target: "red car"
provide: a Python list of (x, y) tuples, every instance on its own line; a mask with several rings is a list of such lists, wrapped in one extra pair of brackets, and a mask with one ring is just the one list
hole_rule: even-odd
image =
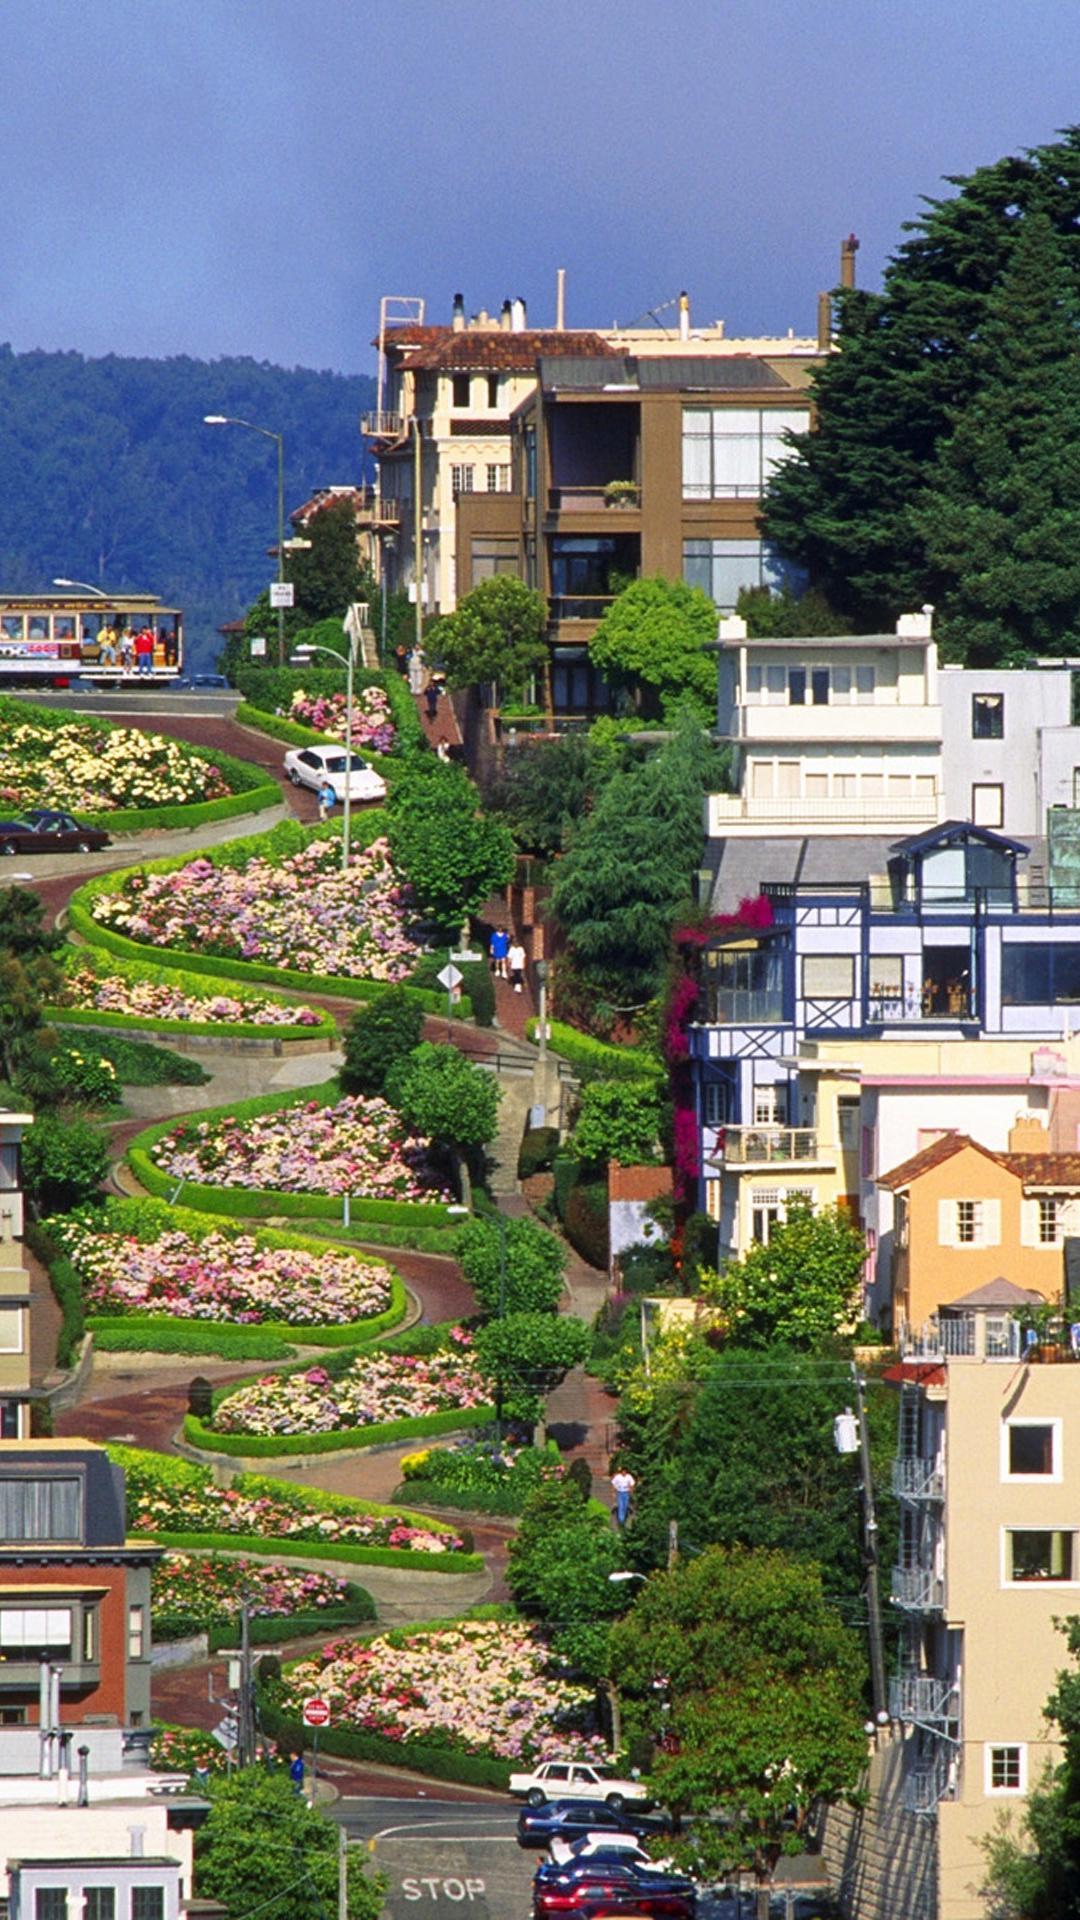
[(643, 1920), (695, 1920), (696, 1892), (693, 1883), (682, 1876), (660, 1872), (648, 1873), (605, 1863), (585, 1872), (580, 1865), (568, 1873), (541, 1871), (534, 1882), (533, 1912), (536, 1920), (545, 1920), (545, 1916), (583, 1916), (585, 1920), (598, 1920), (598, 1916), (641, 1916)]
[(86, 853), (99, 851), (111, 843), (107, 832), (77, 819), (67, 811), (44, 808), (30, 808), (19, 818), (0, 820), (0, 855), (72, 852)]

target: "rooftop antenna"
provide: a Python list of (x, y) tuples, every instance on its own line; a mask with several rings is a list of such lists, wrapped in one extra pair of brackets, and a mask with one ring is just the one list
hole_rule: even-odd
[(650, 318), (661, 331), (670, 334), (671, 331), (659, 317), (663, 313), (679, 307), (681, 294), (676, 295), (645, 310), (633, 321), (625, 326), (619, 326), (617, 322), (615, 331), (632, 331)]

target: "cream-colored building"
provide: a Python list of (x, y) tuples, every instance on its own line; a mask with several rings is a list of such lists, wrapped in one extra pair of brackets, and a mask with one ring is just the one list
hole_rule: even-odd
[(864, 1885), (858, 1911), (869, 1920), (884, 1912), (935, 1920), (985, 1920), (983, 1842), (1005, 1814), (1020, 1815), (1027, 1792), (1059, 1750), (1043, 1711), (1067, 1652), (1054, 1621), (1080, 1607), (1080, 1365), (1042, 1365), (1023, 1337), (1022, 1290), (1000, 1281), (941, 1311), (929, 1329), (905, 1336), (897, 1379), (901, 1392), (899, 1447), (893, 1475), (902, 1515), (899, 1557), (891, 1581), (892, 1603), (904, 1622), (902, 1660), (889, 1692), (897, 1762), (886, 1774), (894, 1855), (922, 1859), (921, 1877), (885, 1902)]
[(33, 1118), (31, 1114), (0, 1110), (0, 1442), (29, 1438), (31, 1390), (30, 1277), (23, 1261), (24, 1206), (20, 1183), (20, 1145), (22, 1134)]

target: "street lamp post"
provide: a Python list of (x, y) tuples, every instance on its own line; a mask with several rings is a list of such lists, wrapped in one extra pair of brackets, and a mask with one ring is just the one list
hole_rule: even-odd
[(58, 587), (80, 589), (103, 599), (108, 599), (108, 595), (100, 588), (86, 582), (56, 576), (52, 581), (53, 585)]
[(381, 621), (380, 666), (386, 667), (387, 636), (388, 560), (395, 550), (396, 542), (393, 535), (386, 535), (383, 541), (380, 593), (381, 605)]
[[(203, 417), (203, 424), (214, 426), (235, 425), (275, 441), (277, 449), (277, 540), (278, 584), (283, 584), (285, 580), (283, 435), (279, 433), (241, 418), (211, 414)], [(279, 605), (277, 609), (278, 635), (278, 666), (285, 666), (284, 605)]]
[(345, 764), (343, 807), (343, 872), (348, 873), (350, 853), (351, 819), (351, 776), (353, 693), (356, 650), (359, 634), (350, 640), (348, 653), (344, 654), (320, 643), (306, 643), (296, 649), (297, 657), (305, 659), (313, 653), (322, 652), (344, 664), (346, 669)]

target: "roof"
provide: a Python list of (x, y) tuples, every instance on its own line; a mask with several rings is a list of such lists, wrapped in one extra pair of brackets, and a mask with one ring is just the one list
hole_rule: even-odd
[(888, 1172), (878, 1176), (878, 1184), (894, 1191), (905, 1188), (934, 1168), (947, 1162), (959, 1152), (969, 1148), (996, 1162), (1000, 1157), (961, 1132), (949, 1131)]
[(616, 355), (597, 333), (547, 330), (527, 330), (515, 332), (497, 328), (489, 330), (443, 331), (443, 337), (423, 347), (409, 358), (410, 371), (499, 370), (534, 371), (540, 358), (586, 357), (616, 359)]
[(684, 391), (773, 390), (799, 399), (809, 409), (808, 391), (793, 386), (762, 360), (750, 354), (719, 359), (683, 355), (659, 358), (618, 354), (610, 347), (599, 357), (579, 350), (569, 354), (546, 347), (540, 359), (540, 381), (545, 389), (589, 391), (598, 388), (624, 387), (628, 390), (674, 389)]
[[(411, 322), (385, 328), (383, 336), (383, 344), (387, 349), (394, 346), (421, 345), (438, 339), (450, 329), (445, 324), (427, 324)], [(369, 343), (377, 348), (380, 344), (380, 339), (378, 335)]]
[(941, 1304), (948, 1310), (957, 1310), (1003, 1308), (1022, 1308), (1036, 1301), (1041, 1302), (1046, 1298), (1036, 1290), (1023, 1288), (1001, 1275), (970, 1292), (952, 1301)]
[(1034, 1188), (1058, 1189), (1080, 1187), (1080, 1152), (1052, 1152), (1020, 1153), (988, 1149), (964, 1133), (950, 1131), (887, 1173), (878, 1176), (878, 1184), (893, 1191), (902, 1190), (929, 1171), (951, 1159), (956, 1153), (969, 1148), (1000, 1166), (1018, 1179), (1026, 1190)]
[(703, 864), (716, 873), (709, 910), (717, 914), (733, 910), (741, 899), (758, 894), (764, 883), (860, 883), (885, 870), (890, 843), (887, 838), (857, 833), (845, 835), (771, 835), (767, 838), (718, 834), (707, 842)]
[(613, 1161), (609, 1164), (608, 1185), (608, 1202), (648, 1202), (670, 1195), (673, 1190), (672, 1170), (666, 1166), (622, 1166)]
[(1080, 1152), (1057, 1152), (1023, 1153), (1002, 1152), (995, 1155), (998, 1161), (1019, 1177), (1025, 1187), (1080, 1187)]
[(948, 844), (958, 839), (975, 840), (992, 847), (1023, 854), (1029, 853), (1030, 845), (1006, 837), (969, 821), (949, 820), (920, 833), (892, 843), (891, 851), (895, 853), (913, 854), (925, 851), (942, 844)]

